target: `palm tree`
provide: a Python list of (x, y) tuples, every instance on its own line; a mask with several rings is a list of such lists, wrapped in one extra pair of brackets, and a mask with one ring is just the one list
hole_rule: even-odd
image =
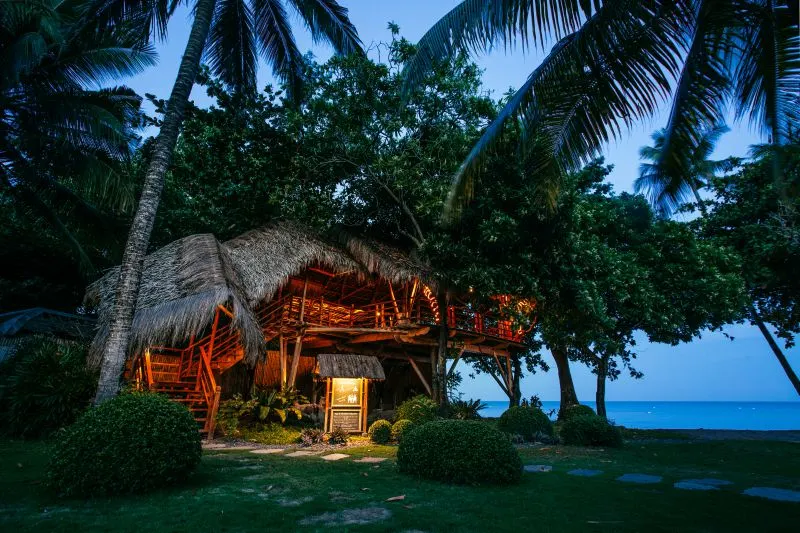
[(677, 163), (685, 171), (679, 175), (664, 173), (662, 163), (667, 131), (661, 129), (652, 135), (653, 145), (640, 148), (640, 158), (646, 161), (640, 165), (640, 175), (634, 183), (635, 193), (644, 193), (657, 211), (667, 216), (692, 199), (696, 201), (701, 212), (705, 214), (705, 205), (699, 193), (718, 173), (732, 168), (729, 160), (718, 161), (709, 159), (720, 137), (730, 130), (726, 126), (720, 124), (703, 133), (697, 146), (689, 153), (675, 155), (687, 155), (688, 160)]
[(85, 266), (91, 266), (87, 255), (64, 219), (65, 215), (82, 217), (95, 223), (102, 219), (98, 205), (121, 210), (133, 204), (132, 190), (117, 170), (117, 163), (127, 155), (141, 99), (126, 87), (94, 88), (109, 80), (138, 73), (155, 62), (155, 54), (128, 25), (102, 29), (77, 15), (83, 5), (80, 0), (5, 0), (0, 11), (0, 180), (0, 188), (52, 225), (72, 246)]
[[(197, 77), (204, 53), (213, 74), (237, 90), (254, 91), (256, 86), (257, 55), (261, 55), (287, 87), (291, 97), (298, 95), (303, 73), (303, 59), (295, 43), (285, 4), (294, 8), (315, 40), (325, 40), (339, 53), (362, 52), (361, 42), (347, 15), (347, 11), (334, 0), (195, 0), (192, 28), (144, 179), (143, 188), (124, 251), (95, 402), (99, 403), (116, 395), (119, 390), (121, 373), (126, 359), (129, 334), (135, 309), (144, 258), (155, 219), (166, 174), (176, 143), (191, 89)], [(176, 0), (97, 0), (100, 17), (111, 26), (130, 16), (133, 10), (141, 19), (144, 27), (164, 32), (166, 21), (174, 8)]]
[[(705, 132), (723, 122), (730, 103), (739, 119), (746, 117), (776, 144), (784, 143), (790, 123), (797, 118), (800, 69), (797, 2), (793, 0), (566, 0), (551, 2), (530, 0), (464, 0), (435, 24), (419, 41), (417, 55), (406, 65), (406, 84), (413, 85), (436, 63), (462, 51), (483, 52), (498, 46), (544, 49), (555, 41), (551, 51), (510, 99), (473, 148), (454, 177), (446, 212), (451, 214), (471, 195), (473, 179), (478, 175), (487, 152), (511, 119), (519, 120), (523, 133), (519, 144), (533, 163), (536, 176), (554, 184), (567, 171), (575, 170), (597, 155), (602, 146), (642, 119), (653, 115), (665, 100), (672, 105), (658, 161), (654, 163), (665, 177), (686, 175), (680, 167), (699, 146)], [(774, 165), (774, 175), (779, 178), (780, 166)]]

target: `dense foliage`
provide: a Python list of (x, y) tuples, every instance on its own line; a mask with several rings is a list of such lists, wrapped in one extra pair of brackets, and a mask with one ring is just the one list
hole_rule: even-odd
[(96, 387), (97, 373), (86, 367), (87, 348), (76, 343), (60, 342), (44, 337), (35, 337), (20, 343), (14, 355), (0, 364), (0, 428), (11, 435), (26, 438), (42, 437), (74, 422), (81, 413), (88, 407)]
[(423, 395), (419, 395), (405, 401), (398, 406), (395, 412), (395, 420), (408, 420), (417, 425), (432, 421), (437, 418), (438, 406), (430, 397)]
[(622, 434), (619, 428), (615, 426), (602, 417), (593, 414), (576, 416), (570, 418), (561, 424), (559, 435), (563, 444), (581, 446), (597, 446), (620, 447), (623, 445), (623, 441)]
[(552, 423), (546, 414), (540, 408), (532, 407), (514, 406), (503, 412), (498, 420), (497, 425), (498, 429), (511, 435), (517, 435), (526, 441), (533, 441), (540, 437), (553, 435), (553, 427)]
[(377, 444), (386, 444), (391, 440), (392, 434), (392, 423), (387, 420), (379, 419), (374, 422), (368, 429), (368, 434), (371, 441)]
[(122, 395), (88, 411), (57, 437), (48, 468), (47, 485), (62, 496), (89, 496), (143, 492), (182, 481), (198, 466), (201, 456), (201, 438), (196, 421), (186, 408), (161, 396), (148, 393), (133, 393)]
[(479, 399), (471, 400), (473, 399), (467, 400), (458, 399), (451, 402), (448, 405), (449, 413), (448, 411), (449, 418), (452, 418), (462, 420), (475, 420), (481, 418), (480, 412), (488, 406)]
[(303, 418), (302, 411), (296, 406), (300, 403), (306, 403), (306, 399), (295, 390), (281, 391), (273, 389), (257, 389), (253, 390), (250, 399), (245, 400), (241, 394), (236, 394), (228, 400), (221, 402), (217, 416), (218, 425), (226, 435), (235, 436), (240, 434), (243, 429), (253, 429), (257, 426), (261, 426), (274, 424), (283, 425), (299, 422)]
[(518, 482), (522, 472), (522, 462), (515, 448), (504, 434), (484, 422), (452, 420), (440, 420), (425, 424), (406, 434), (400, 442), (397, 457), (398, 468), (401, 472), (417, 477), (458, 484), (480, 485), (505, 484)]

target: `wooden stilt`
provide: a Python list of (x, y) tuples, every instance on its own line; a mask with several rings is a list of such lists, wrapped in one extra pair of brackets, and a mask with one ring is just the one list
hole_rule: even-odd
[(282, 334), (279, 334), (279, 354), (280, 376), (280, 384), (281, 390), (285, 390), (287, 382), (287, 359), (286, 350), (287, 346)]
[(366, 432), (367, 428), (368, 408), (368, 379), (362, 379), (362, 383), (363, 387), (362, 392), (363, 405), (362, 410), (362, 420), (361, 427), (362, 433)]
[(412, 367), (415, 372), (425, 388), (429, 396), (433, 395), (432, 394), (432, 389), (430, 385), (425, 378), (414, 359), (408, 356), (408, 360)]
[(287, 387), (289, 390), (294, 389), (295, 385), (296, 377), (299, 364), (300, 356), (302, 348), (302, 336), (298, 336), (295, 341), (294, 351), (293, 356), (289, 378)]
[(331, 378), (326, 378), (325, 408), (324, 427), (324, 432), (328, 434), (329, 428), (329, 421), (331, 414)]

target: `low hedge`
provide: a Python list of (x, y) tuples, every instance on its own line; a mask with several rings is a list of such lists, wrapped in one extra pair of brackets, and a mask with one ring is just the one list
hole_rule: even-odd
[(62, 496), (91, 496), (145, 492), (160, 486), (170, 485), (185, 479), (199, 464), (201, 456), (201, 438), (196, 421), (186, 408), (159, 395), (147, 393), (132, 393), (119, 396), (85, 413), (71, 426), (63, 430), (57, 437), (47, 472), (46, 485)]
[(542, 435), (553, 436), (553, 424), (545, 413), (540, 409), (536, 407), (526, 406), (516, 406), (508, 409), (498, 419), (497, 426), (500, 430), (511, 435), (519, 435), (526, 441), (534, 441), (537, 437)]
[(393, 441), (400, 443), (408, 431), (409, 431), (414, 427), (414, 423), (409, 420), (405, 419), (401, 419), (396, 422), (392, 425), (391, 432), (391, 436)]
[(564, 422), (573, 418), (580, 416), (596, 416), (595, 411), (591, 407), (581, 404), (569, 406), (560, 412), (558, 418), (560, 422)]
[(623, 444), (623, 438), (620, 429), (603, 418), (593, 414), (589, 415), (576, 416), (569, 419), (561, 425), (560, 436), (563, 444), (581, 446), (594, 446), (621, 447)]
[(419, 395), (405, 401), (398, 406), (395, 412), (395, 420), (409, 420), (413, 423), (418, 425), (435, 420), (437, 417), (439, 406), (427, 396), (423, 395)]
[(486, 423), (474, 421), (450, 420), (438, 420), (421, 425), (405, 435), (400, 443), (397, 455), (397, 464), (401, 472), (417, 477), (458, 484), (480, 485), (485, 484), (506, 484), (518, 482), (521, 478), (522, 462), (516, 450), (506, 435)]
[(391, 439), (392, 425), (388, 420), (381, 419), (377, 420), (369, 427), (368, 432), (369, 437), (372, 442), (378, 444), (387, 444)]

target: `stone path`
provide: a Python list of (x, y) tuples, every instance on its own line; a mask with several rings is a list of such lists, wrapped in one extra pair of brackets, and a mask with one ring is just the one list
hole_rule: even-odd
[(259, 449), (251, 450), (251, 453), (258, 454), (273, 454), (282, 453), (286, 450), (283, 448), (266, 448), (264, 449)]
[(800, 502), (800, 491), (795, 491), (784, 489), (765, 487), (754, 487), (745, 490), (742, 494), (774, 500), (789, 502)]
[(327, 455), (321, 456), (321, 459), (328, 461), (335, 461), (343, 459), (350, 457), (349, 455), (340, 453), (334, 453)]
[(314, 452), (308, 451), (299, 450), (285, 455), (285, 457), (301, 457), (305, 456), (314, 455)]
[(524, 472), (548, 472), (552, 471), (552, 466), (546, 465), (524, 465)]

